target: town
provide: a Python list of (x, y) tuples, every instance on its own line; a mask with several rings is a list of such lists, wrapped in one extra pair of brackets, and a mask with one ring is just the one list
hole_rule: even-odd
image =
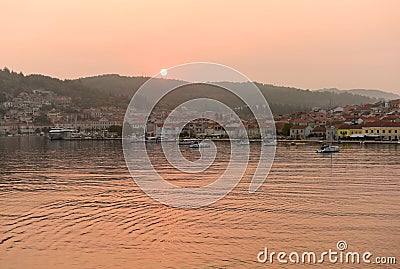
[[(330, 141), (345, 140), (398, 141), (400, 137), (400, 100), (380, 101), (375, 103), (359, 105), (335, 106), (325, 109), (315, 107), (310, 111), (294, 112), (284, 115), (274, 115), (274, 120), (265, 118), (259, 126), (254, 118), (242, 119), (241, 123), (234, 120), (233, 115), (217, 113), (212, 111), (201, 114), (184, 107), (179, 114), (183, 117), (173, 119), (173, 123), (167, 125), (163, 124), (171, 111), (165, 110), (154, 110), (147, 122), (139, 119), (140, 110), (129, 116), (127, 121), (133, 133), (145, 133), (147, 137), (174, 136), (179, 129), (180, 121), (187, 117), (198, 118), (188, 124), (181, 130), (180, 137), (195, 138), (212, 138), (216, 139), (229, 138), (242, 138), (246, 136), (251, 139), (259, 139), (263, 130), (269, 135), (273, 121), (274, 122), (277, 138), (281, 140), (323, 140)], [(34, 135), (45, 135), (52, 128), (61, 128), (73, 130), (78, 134), (77, 138), (83, 137), (90, 138), (114, 138), (121, 137), (125, 113), (125, 109), (114, 106), (80, 108), (74, 105), (69, 97), (59, 96), (53, 91), (38, 89), (24, 91), (15, 96), (6, 95), (6, 99), (0, 105), (0, 135), (5, 136)], [(245, 128), (245, 133), (240, 127), (242, 123)], [(224, 122), (223, 129), (218, 122)]]
[(104, 135), (104, 131), (115, 131), (109, 135), (115, 135), (121, 128), (123, 121), (125, 110), (113, 106), (82, 109), (72, 104), (70, 97), (63, 96), (59, 96), (52, 91), (38, 89), (38, 90), (26, 91), (20, 92), (16, 97), (6, 95), (7, 100), (0, 104), (0, 135), (6, 136), (42, 134), (46, 133), (52, 128), (64, 128), (73, 129), (79, 132), (84, 132), (90, 136)]

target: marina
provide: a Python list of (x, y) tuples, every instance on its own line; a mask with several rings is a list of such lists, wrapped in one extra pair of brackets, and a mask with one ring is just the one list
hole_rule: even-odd
[[(76, 133), (76, 131), (71, 129), (53, 128), (48, 134), (14, 135), (8, 137), (46, 136), (51, 140), (91, 140), (95, 141), (100, 140), (117, 140), (128, 139), (129, 142), (134, 143), (139, 142), (156, 143), (160, 143), (161, 141), (178, 143), (180, 145), (190, 145), (198, 141), (202, 141), (202, 139), (169, 139), (165, 138), (161, 139), (156, 137), (145, 138), (127, 137), (129, 138), (116, 137), (112, 137), (100, 135), (90, 135), (82, 133)], [(207, 138), (207, 140), (225, 142), (234, 142), (240, 145), (247, 145), (255, 143), (261, 143), (265, 146), (276, 146), (279, 144), (288, 145), (303, 145), (307, 144), (312, 145), (316, 145), (325, 143), (334, 144), (357, 144), (364, 145), (373, 144), (400, 145), (400, 141), (376, 140), (362, 140), (358, 139), (346, 140), (334, 140), (300, 139), (279, 139), (271, 141), (264, 141), (261, 139), (249, 139), (247, 143), (239, 139), (219, 138)]]

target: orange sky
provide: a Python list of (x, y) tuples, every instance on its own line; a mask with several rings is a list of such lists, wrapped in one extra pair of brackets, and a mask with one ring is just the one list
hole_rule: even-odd
[(63, 78), (72, 78), (107, 73), (117, 73), (125, 75), (153, 75), (163, 68), (194, 61), (209, 61), (228, 65), (240, 71), (253, 80), (268, 83), (314, 89), (326, 87), (351, 88), (375, 88), (400, 93), (400, 1), (361, 0), (357, 1), (312, 1), (300, 0), (286, 1), (196, 0), (144, 1), (125, 0), (103, 1), (53, 0), (21, 1), (2, 1), (0, 5), (2, 23), (1, 32), (0, 66), (27, 73), (40, 73)]

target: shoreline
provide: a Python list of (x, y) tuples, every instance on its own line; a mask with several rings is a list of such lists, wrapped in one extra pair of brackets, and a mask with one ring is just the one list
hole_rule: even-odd
[[(400, 141), (384, 141), (364, 140), (366, 141), (360, 140), (342, 140), (338, 141), (320, 140), (295, 140), (279, 139), (276, 141), (280, 144), (290, 144), (295, 143), (296, 145), (309, 144), (320, 144), (325, 143), (339, 144), (379, 144), (396, 145), (400, 145)], [(72, 138), (56, 140), (51, 140), (44, 136), (28, 136), (22, 135), (20, 136), (0, 136), (0, 138), (10, 138), (33, 137), (41, 137), (46, 139), (50, 141), (121, 141), (124, 139), (120, 137), (116, 138)], [(211, 141), (220, 142), (237, 142), (241, 139), (230, 139), (224, 138), (222, 139), (206, 139)], [(250, 143), (260, 143), (263, 141), (260, 139), (249, 139)], [(175, 140), (168, 140), (164, 142), (178, 142)], [(192, 139), (201, 141), (203, 139)]]

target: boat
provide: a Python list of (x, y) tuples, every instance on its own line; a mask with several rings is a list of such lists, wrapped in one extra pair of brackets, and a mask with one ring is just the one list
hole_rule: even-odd
[(77, 133), (73, 132), (72, 134), (71, 132), (71, 138), (74, 139), (78, 139), (82, 138), (82, 134), (81, 133)]
[(338, 146), (329, 145), (323, 144), (321, 148), (317, 149), (317, 153), (333, 153), (338, 152), (340, 151), (340, 147)]
[(164, 141), (167, 141), (167, 137), (160, 136), (157, 136), (153, 137), (147, 137), (147, 139), (145, 141), (148, 143), (160, 143)]
[(182, 141), (181, 139), (178, 143), (178, 145), (191, 145), (195, 143), (195, 141), (191, 139), (183, 139)]
[(202, 142), (198, 143), (200, 142), (196, 142), (190, 145), (189, 147), (192, 148), (208, 148), (212, 146), (210, 144), (203, 141)]
[(146, 140), (147, 143), (157, 143), (157, 137), (147, 137)]
[(277, 144), (278, 144), (276, 140), (273, 140), (269, 141), (264, 141), (263, 145), (266, 146), (277, 146)]
[(48, 138), (51, 140), (64, 140), (71, 139), (72, 135), (72, 134), (76, 131), (72, 129), (56, 128), (52, 128), (48, 133)]
[(246, 140), (242, 140), (238, 142), (239, 147), (240, 146), (245, 145), (249, 145), (250, 143), (250, 141)]
[(135, 136), (129, 136), (128, 139), (129, 142), (132, 143), (144, 142), (147, 141), (143, 138), (142, 138)]

